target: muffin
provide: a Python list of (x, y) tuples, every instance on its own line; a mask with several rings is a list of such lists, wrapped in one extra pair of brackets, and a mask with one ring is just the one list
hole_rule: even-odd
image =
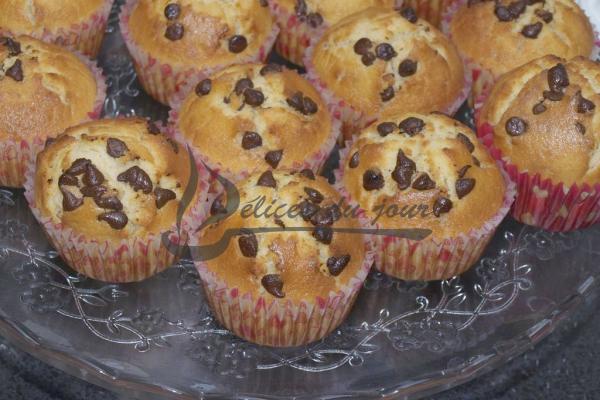
[(331, 27), (314, 47), (310, 49), (305, 61), (309, 75), (320, 92), (324, 92), (335, 115), (343, 121), (343, 136), (347, 139), (374, 120), (382, 113), (425, 112), (438, 111), (452, 113), (460, 106), (467, 94), (463, 64), (453, 44), (440, 32), (430, 24), (404, 9), (400, 11), (391, 11), (379, 8), (371, 8), (346, 18)]
[(467, 66), (473, 76), (473, 97), (480, 107), (482, 99), (477, 99), (487, 92), (498, 77), (530, 61), (549, 54), (569, 59), (578, 56), (591, 57), (594, 46), (594, 32), (590, 22), (582, 10), (574, 0), (516, 1), (505, 0), (495, 1), (477, 1), (457, 0), (447, 18), (450, 22), (446, 29), (462, 55), (467, 61)]
[(566, 231), (586, 227), (600, 220), (600, 111), (600, 65), (583, 57), (577, 57), (569, 61), (553, 56), (546, 56), (524, 65), (504, 75), (498, 80), (481, 112), (479, 122), (479, 134), (498, 160), (502, 160), (511, 178), (517, 185), (517, 197), (512, 213), (517, 220), (553, 231)]
[(403, 0), (402, 5), (404, 7), (413, 8), (418, 16), (425, 19), (435, 26), (441, 29), (444, 14), (448, 9), (456, 0)]
[(51, 138), (61, 133), (67, 128), (90, 119), (99, 117), (105, 95), (105, 83), (97, 69), (63, 48), (37, 40), (27, 36), (0, 37), (0, 186), (22, 187), (25, 180), (25, 165), (31, 160), (47, 138)]
[[(301, 345), (321, 339), (337, 327), (345, 319), (353, 304), (372, 263), (372, 254), (362, 232), (360, 219), (342, 215), (341, 196), (324, 179), (308, 173), (299, 174), (269, 170), (256, 173), (237, 185), (239, 193), (239, 207), (223, 215), (191, 238), (191, 248), (209, 304), (219, 322), (241, 338), (262, 345), (284, 347)], [(265, 208), (259, 204), (261, 200), (278, 210), (275, 214), (265, 213)]]
[(277, 52), (292, 63), (302, 66), (306, 50), (310, 47), (311, 43), (316, 42), (328, 27), (333, 25), (345, 17), (370, 7), (377, 6), (393, 9), (401, 4), (403, 0), (347, 0), (343, 1), (335, 0), (269, 0), (270, 7), (280, 29), (280, 34), (276, 43)]
[(500, 168), (468, 127), (439, 113), (426, 114), (404, 113), (378, 121), (363, 131), (354, 143), (344, 152), (338, 178), (343, 191), (351, 203), (357, 203), (369, 219), (371, 228), (380, 230), (407, 229), (406, 236), (381, 234), (372, 236), (376, 255), (376, 267), (386, 274), (405, 280), (433, 280), (446, 279), (464, 272), (479, 259), (485, 247), (509, 209), (514, 196), (514, 188), (504, 177)]
[(194, 149), (200, 159), (231, 181), (238, 181), (259, 170), (272, 169), (290, 169), (299, 170), (307, 168), (317, 171), (321, 168), (332, 149), (339, 134), (339, 121), (333, 119), (320, 95), (308, 81), (295, 72), (279, 65), (246, 64), (229, 67), (213, 76), (200, 81), (171, 115), (171, 122), (177, 139), (187, 143)]
[(70, 50), (77, 51), (94, 59), (98, 54), (107, 24), (113, 0), (26, 0), (0, 0), (0, 35), (29, 35), (36, 38), (63, 46)]
[(168, 0), (128, 0), (121, 11), (120, 27), (127, 46), (134, 60), (134, 65), (141, 83), (145, 90), (158, 101), (168, 105), (171, 97), (184, 86), (190, 78), (197, 80), (204, 78), (230, 65), (261, 61), (266, 58), (276, 38), (278, 31), (270, 13), (266, 2), (262, 0), (252, 0), (229, 2), (214, 0), (201, 1), (187, 0), (172, 1)]
[[(193, 161), (184, 147), (160, 133), (155, 126), (141, 119), (92, 121), (70, 128), (39, 153), (36, 163), (29, 166), (26, 196), (35, 216), (46, 231), (47, 235), (66, 263), (78, 272), (91, 278), (109, 282), (129, 282), (143, 280), (163, 270), (177, 260), (187, 239), (187, 232), (193, 221), (202, 219), (205, 208), (198, 199), (206, 199), (206, 176), (201, 171), (197, 172)], [(184, 213), (181, 218), (178, 214), (180, 206)]]

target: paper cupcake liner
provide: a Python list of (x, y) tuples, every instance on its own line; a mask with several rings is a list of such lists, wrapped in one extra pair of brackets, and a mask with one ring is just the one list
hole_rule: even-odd
[[(101, 45), (108, 22), (108, 18), (110, 13), (113, 1), (111, 0), (105, 0), (101, 8), (98, 10), (88, 19), (76, 24), (72, 24), (69, 28), (61, 28), (56, 31), (52, 31), (45, 29), (41, 32), (27, 32), (28, 35), (46, 42), (57, 44), (70, 50), (79, 52), (93, 59), (97, 56)], [(14, 36), (15, 34), (6, 29), (0, 28), (0, 35), (9, 35)]]
[(550, 179), (543, 178), (539, 173), (534, 175), (520, 171), (518, 167), (510, 162), (494, 144), (494, 133), (493, 128), (490, 124), (486, 123), (478, 128), (478, 136), (496, 160), (501, 163), (512, 181), (516, 184), (517, 192), (516, 199), (512, 209), (512, 216), (517, 220), (526, 224), (557, 232), (566, 232), (587, 227), (600, 221), (600, 184), (592, 185), (567, 185), (562, 182), (554, 182)]
[[(506, 190), (502, 204), (498, 211), (489, 219), (483, 222), (480, 228), (473, 229), (457, 236), (444, 239), (428, 238), (418, 241), (402, 238), (380, 235), (372, 235), (372, 241), (375, 254), (375, 268), (384, 273), (393, 277), (404, 280), (443, 280), (463, 273), (472, 267), (481, 256), (487, 245), (494, 235), (498, 227), (508, 213), (514, 200), (516, 189), (514, 184), (498, 162), (499, 168), (506, 183)], [(357, 203), (343, 185), (343, 178), (349, 153), (353, 142), (348, 142), (344, 149), (340, 153), (340, 167), (334, 171), (336, 179), (336, 187), (349, 203), (358, 206)], [(369, 224), (370, 229), (380, 229), (380, 224)], [(367, 211), (360, 209), (363, 214)]]
[(416, 12), (419, 17), (425, 19), (433, 25), (439, 28), (441, 27), (442, 18), (444, 13), (447, 8), (454, 0), (404, 0), (402, 6), (405, 7), (412, 7)]
[[(331, 90), (326, 83), (321, 80), (317, 73), (312, 60), (314, 50), (316, 43), (313, 43), (307, 50), (305, 55), (304, 62), (307, 71), (305, 76), (317, 89), (328, 106), (332, 115), (341, 121), (341, 134), (338, 139), (338, 143), (342, 148), (348, 140), (352, 140), (360, 131), (378, 119), (378, 115), (370, 116), (354, 108), (344, 100), (336, 96)], [(451, 116), (455, 114), (468, 97), (471, 90), (472, 81), (470, 71), (465, 69), (464, 85), (461, 91), (456, 98), (446, 109), (441, 111)]]
[(207, 213), (206, 194), (208, 187), (206, 170), (201, 168), (198, 172), (198, 185), (194, 204), (190, 205), (182, 218), (179, 229), (175, 223), (168, 231), (170, 243), (174, 246), (175, 251), (167, 249), (162, 243), (162, 232), (158, 234), (149, 234), (144, 237), (134, 237), (119, 241), (101, 240), (81, 234), (72, 229), (55, 222), (49, 217), (44, 217), (40, 209), (36, 207), (35, 200), (34, 180), (36, 164), (34, 160), (27, 164), (25, 188), (25, 196), (33, 214), (44, 230), (47, 237), (66, 263), (77, 272), (93, 279), (108, 282), (118, 283), (137, 282), (150, 277), (166, 269), (179, 259), (182, 254), (191, 232), (205, 220)]
[[(22, 187), (25, 181), (25, 174), (27, 165), (31, 160), (35, 160), (37, 153), (42, 150), (45, 143), (46, 137), (30, 137), (25, 133), (14, 138), (3, 139), (0, 143), (0, 186), (14, 187), (15, 188)], [(76, 53), (80, 60), (85, 63), (92, 72), (97, 85), (97, 96), (92, 110), (88, 113), (87, 117), (79, 122), (81, 123), (91, 120), (100, 118), (103, 108), (104, 102), (106, 95), (106, 83), (101, 71), (97, 66), (86, 57)]]
[(257, 52), (246, 56), (239, 57), (236, 61), (211, 67), (202, 68), (198, 67), (177, 66), (167, 63), (163, 63), (137, 45), (131, 37), (128, 25), (130, 16), (138, 0), (127, 0), (122, 8), (119, 21), (120, 29), (126, 45), (133, 59), (136, 72), (142, 86), (153, 98), (166, 105), (170, 105), (170, 100), (186, 83), (190, 79), (199, 81), (231, 65), (258, 62), (263, 62), (271, 50), (279, 32), (277, 25), (273, 23), (273, 29)]

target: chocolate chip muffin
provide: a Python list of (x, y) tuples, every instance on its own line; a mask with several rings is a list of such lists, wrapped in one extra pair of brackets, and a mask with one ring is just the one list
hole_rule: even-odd
[(108, 16), (112, 5), (112, 0), (80, 0), (76, 1), (68, 0), (0, 0), (0, 35), (29, 35), (47, 42), (51, 42), (82, 53), (90, 57), (95, 58), (99, 51), (108, 20)]
[(128, 49), (133, 57), (138, 76), (144, 89), (158, 101), (167, 104), (171, 97), (192, 77), (206, 77), (230, 65), (261, 61), (266, 58), (277, 36), (277, 29), (270, 13), (266, 2), (262, 0), (230, 1), (209, 0), (205, 1), (183, 0), (128, 0), (122, 11), (120, 24)]
[[(192, 248), (208, 300), (218, 320), (235, 334), (247, 340), (263, 345), (283, 347), (300, 345), (319, 340), (338, 326), (349, 312), (372, 263), (372, 255), (362, 232), (360, 220), (343, 214), (340, 195), (322, 178), (309, 173), (294, 173), (268, 170), (254, 174), (238, 185), (240, 206), (192, 238)], [(278, 209), (275, 213), (267, 211), (260, 203), (273, 205), (270, 210)]]
[(104, 81), (97, 69), (63, 48), (34, 39), (28, 36), (8, 37), (0, 37), (0, 186), (21, 187), (25, 180), (25, 169), (28, 162), (33, 159), (47, 138), (51, 138), (63, 132), (66, 128), (99, 116), (105, 93)]
[(499, 79), (482, 110), (479, 122), (479, 132), (498, 159), (504, 159), (511, 178), (518, 183), (518, 192), (513, 214), (519, 221), (553, 230), (571, 230), (590, 225), (600, 218), (600, 170), (598, 147), (600, 143), (600, 114), (597, 107), (600, 103), (600, 64), (579, 56), (569, 61), (553, 56), (546, 56), (522, 66), (506, 74)]
[(576, 56), (590, 57), (594, 46), (594, 32), (590, 22), (582, 10), (574, 0), (547, 0), (543, 1), (511, 0), (462, 0), (457, 3), (447, 31), (463, 56), (469, 60), (468, 66), (475, 76), (474, 97), (480, 96), (491, 87), (493, 81), (503, 74), (530, 61), (545, 55), (552, 54), (569, 59)]
[(401, 4), (402, 0), (347, 0), (343, 1), (335, 0), (269, 0), (269, 4), (280, 29), (280, 33), (276, 45), (277, 52), (290, 61), (298, 65), (302, 65), (306, 50), (320, 37), (329, 26), (333, 25), (345, 17), (373, 6), (385, 7), (391, 9)]
[(413, 10), (391, 11), (379, 8), (372, 8), (345, 18), (328, 30), (307, 56), (306, 63), (309, 75), (319, 89), (328, 95), (331, 107), (342, 120), (344, 134), (347, 140), (356, 131), (374, 120), (382, 113), (424, 112), (437, 111), (453, 113), (464, 99), (466, 81), (462, 62), (452, 43), (440, 32), (426, 21), (417, 18)]
[[(38, 156), (35, 168), (26, 186), (26, 194), (36, 217), (44, 227), (51, 241), (66, 262), (75, 270), (94, 279), (113, 282), (128, 282), (142, 280), (170, 266), (179, 256), (177, 245), (184, 245), (187, 237), (185, 230), (193, 217), (202, 218), (202, 208), (197, 200), (204, 198), (206, 186), (203, 175), (197, 173), (185, 147), (162, 135), (155, 126), (139, 119), (93, 121), (69, 129), (44, 149)], [(174, 243), (175, 251), (167, 249), (163, 243), (163, 234)], [(179, 206), (185, 207), (184, 218), (178, 220)], [(189, 185), (193, 195), (183, 195)]]
[(258, 170), (270, 169), (311, 169), (317, 172), (329, 156), (339, 132), (339, 122), (333, 119), (320, 95), (309, 82), (295, 72), (279, 65), (245, 64), (230, 67), (212, 77), (201, 80), (171, 116), (177, 139), (187, 142), (198, 153), (198, 157), (230, 180), (237, 181)]
[[(508, 211), (515, 192), (506, 181), (499, 167), (468, 127), (444, 115), (405, 113), (378, 121), (363, 131), (344, 155), (342, 169), (338, 176), (347, 195), (363, 209), (376, 229), (410, 229), (406, 237), (378, 234), (373, 237), (378, 258), (376, 264), (381, 271), (403, 280), (430, 280), (445, 279), (466, 271), (478, 259), (495, 230)], [(425, 236), (424, 240), (417, 240), (419, 236)]]

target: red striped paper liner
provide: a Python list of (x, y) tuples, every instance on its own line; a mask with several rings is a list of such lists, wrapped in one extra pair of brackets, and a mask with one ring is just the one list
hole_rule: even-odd
[(190, 79), (197, 81), (206, 78), (231, 65), (259, 62), (265, 61), (271, 50), (279, 32), (277, 24), (273, 23), (273, 29), (255, 54), (240, 56), (236, 61), (211, 67), (193, 66), (178, 66), (162, 62), (136, 44), (130, 34), (128, 24), (130, 16), (138, 0), (127, 0), (122, 8), (119, 21), (120, 29), (126, 45), (133, 59), (137, 75), (146, 92), (158, 101), (166, 105), (170, 105), (170, 101), (179, 90), (183, 88)]

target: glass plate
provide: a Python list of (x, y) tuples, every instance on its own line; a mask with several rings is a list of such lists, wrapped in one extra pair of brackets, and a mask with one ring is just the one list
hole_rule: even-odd
[[(551, 332), (592, 290), (600, 272), (596, 258), (600, 252), (600, 227), (567, 234), (548, 233), (506, 219), (481, 260), (466, 274), (446, 281), (426, 283), (398, 281), (376, 272), (370, 274), (351, 314), (341, 327), (319, 343), (291, 349), (273, 349), (254, 345), (236, 338), (215, 322), (203, 298), (196, 271), (188, 260), (141, 284), (108, 285), (78, 276), (60, 261), (30, 212), (21, 191), (0, 190), (0, 333), (13, 343), (54, 366), (115, 391), (144, 398), (256, 398), (273, 399), (293, 396), (300, 399), (368, 398), (391, 397), (416, 398), (452, 387), (498, 366), (527, 349)], [(115, 5), (100, 62), (108, 78), (109, 92), (104, 111), (109, 116), (136, 114), (164, 120), (168, 109), (153, 102), (139, 89), (131, 62), (116, 27), (119, 0)], [(463, 110), (461, 119), (468, 120), (468, 112)]]

